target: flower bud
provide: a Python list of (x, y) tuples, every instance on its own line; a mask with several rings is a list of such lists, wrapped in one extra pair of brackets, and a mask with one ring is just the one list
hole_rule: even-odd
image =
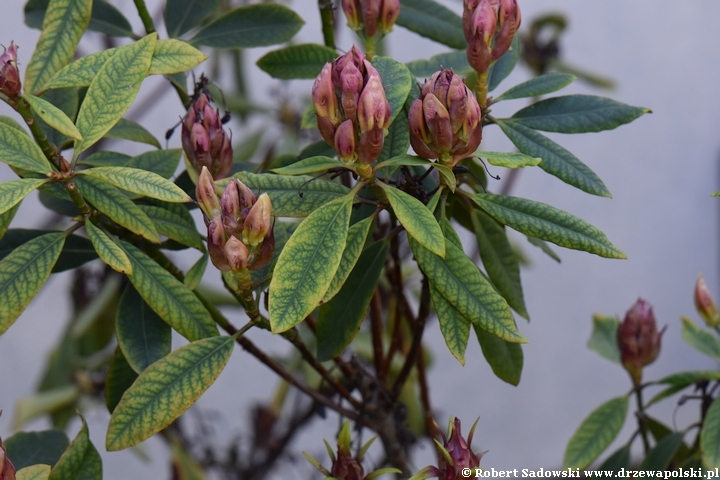
[(390, 119), (391, 113), (379, 73), (354, 45), (351, 50), (323, 68), (314, 83), (312, 96), (319, 130), (324, 139), (337, 150), (341, 159), (347, 163), (360, 159), (364, 163), (372, 163), (379, 156)]
[(231, 171), (233, 160), (231, 141), (223, 126), (219, 116), (219, 112), (211, 107), (206, 94), (200, 94), (193, 103), (182, 122), (182, 130), (181, 139), (184, 152), (196, 171), (200, 172), (203, 167), (207, 167), (214, 178), (219, 179), (227, 177)]
[(272, 227), (272, 220), (271, 216), (272, 206), (270, 198), (267, 193), (263, 193), (249, 211), (245, 219), (242, 236), (244, 242), (250, 246), (255, 247), (262, 242), (265, 237)]
[(207, 218), (207, 219), (211, 220), (219, 216), (221, 213), (220, 203), (217, 195), (214, 181), (207, 167), (203, 167), (200, 174), (196, 187), (196, 199), (199, 206)]
[(348, 25), (351, 29), (362, 32), (366, 38), (370, 38), (379, 33), (385, 35), (391, 31), (395, 22), (399, 15), (400, 5), (399, 0), (342, 0), (341, 4), (348, 20)]
[(694, 294), (694, 300), (696, 308), (698, 312), (708, 326), (714, 328), (720, 324), (720, 313), (716, 304), (710, 292), (702, 275), (699, 275), (696, 284)]
[(207, 239), (208, 251), (212, 262), (215, 267), (222, 271), (228, 271), (231, 269), (225, 255), (225, 250), (226, 238), (221, 217), (217, 216), (208, 223), (208, 232)]
[(463, 12), (463, 30), (468, 44), (467, 53), (468, 62), (479, 73), (487, 72), (492, 61), (496, 60), (502, 56), (510, 47), (514, 36), (519, 28), (521, 19), (520, 11), (516, 0), (465, 0)]
[[(16, 480), (16, 472), (15, 468), (10, 460), (7, 456), (6, 451), (1, 438), (0, 439), (0, 480)], [(0, 410), (0, 415), (2, 414), (2, 410)]]
[(231, 179), (224, 191), (221, 200), (221, 205), (223, 224), (226, 235), (238, 235), (242, 230), (244, 221), (250, 208), (255, 203), (255, 195), (242, 182), (236, 179)]
[(4, 53), (0, 57), (0, 92), (1, 92), (11, 98), (16, 97), (20, 92), (22, 87), (17, 62), (17, 46), (11, 41), (10, 47), (4, 49)]
[(453, 166), (459, 161), (472, 155), (479, 146), (482, 136), (480, 108), (474, 96), (461, 79), (451, 70), (443, 69), (432, 76), (422, 87), (420, 97), (412, 103), (408, 113), (411, 145), (418, 155), (427, 159), (439, 158), (443, 162)]
[(631, 376), (635, 385), (639, 385), (642, 378), (642, 368), (655, 360), (660, 352), (661, 344), (661, 337), (664, 330), (657, 332), (656, 320), (650, 305), (642, 299), (639, 299), (627, 313), (625, 318), (618, 328), (617, 333), (617, 340), (620, 351), (622, 364)]
[(435, 443), (440, 452), (440, 459), (437, 467), (431, 466), (424, 468), (414, 476), (410, 480), (417, 480), (437, 477), (442, 480), (453, 480), (465, 478), (463, 471), (469, 469), (474, 473), (476, 468), (479, 468), (480, 461), (485, 452), (477, 454), (471, 450), (471, 446), (475, 428), (477, 421), (473, 425), (466, 441), (462, 436), (460, 419), (452, 418), (449, 428), (447, 437), (439, 428), (443, 441), (442, 445), (436, 439)]
[(255, 253), (251, 251), (249, 258), (249, 270), (255, 270), (266, 266), (272, 260), (275, 247), (275, 241), (273, 228), (272, 227), (262, 241), (259, 251)]
[(249, 252), (247, 246), (235, 236), (230, 236), (227, 241), (224, 247), (224, 256), (230, 269), (234, 272), (239, 272), (247, 269)]

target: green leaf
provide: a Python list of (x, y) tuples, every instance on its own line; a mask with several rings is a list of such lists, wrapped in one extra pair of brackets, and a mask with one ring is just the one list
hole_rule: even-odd
[(413, 76), (405, 65), (389, 57), (375, 56), (372, 60), (372, 64), (377, 70), (381, 78), (383, 87), (391, 110), (390, 125), (394, 120), (401, 112), (415, 80)]
[(547, 255), (554, 260), (559, 263), (561, 263), (561, 258), (543, 241), (535, 237), (527, 236), (527, 239), (529, 243), (537, 247), (543, 251)]
[(622, 469), (628, 470), (630, 466), (630, 447), (627, 445), (620, 448), (609, 457), (598, 467), (597, 471), (611, 471), (616, 473)]
[(4, 115), (0, 115), (0, 124), (8, 126), (13, 128), (17, 130), (22, 133), (27, 135), (25, 128), (22, 125), (12, 118)]
[(395, 23), (423, 36), (456, 49), (465, 49), (467, 45), (462, 28), (462, 20), (457, 14), (432, 0), (401, 0), (400, 14)]
[(49, 125), (57, 130), (61, 133), (77, 140), (82, 140), (82, 136), (73, 123), (64, 112), (49, 102), (33, 95), (26, 94), (22, 96), (30, 105), (33, 111)]
[[(71, 129), (77, 129), (72, 123), (76, 117), (79, 106), (79, 92), (77, 88), (65, 88), (46, 91), (41, 98), (59, 109), (62, 114), (69, 119), (72, 125)], [(56, 145), (62, 149), (69, 148), (72, 144), (72, 139), (63, 133), (57, 128), (50, 125), (37, 114), (34, 115), (38, 124), (48, 138), (48, 142)]]
[(0, 261), (0, 298), (4, 299), (0, 304), (0, 335), (6, 332), (24, 310), (47, 280), (59, 256), (65, 241), (65, 235), (59, 232), (40, 236), (19, 247)]
[(120, 347), (117, 347), (109, 365), (105, 380), (105, 392), (106, 406), (111, 414), (114, 410), (125, 392), (134, 382), (137, 379), (138, 375), (128, 363)]
[(1, 214), (0, 215), (0, 241), (4, 237), (20, 205), (20, 202), (13, 207)]
[(38, 417), (59, 412), (75, 405), (80, 395), (79, 389), (75, 385), (65, 384), (62, 386), (52, 387), (48, 387), (29, 397), (25, 397), (18, 400), (16, 404), (15, 415), (13, 422), (13, 428), (18, 428), (22, 425)]
[(102, 261), (115, 270), (121, 273), (130, 275), (132, 272), (132, 265), (122, 249), (99, 228), (90, 221), (88, 219), (85, 223), (86, 230), (89, 238)]
[(509, 152), (490, 152), (481, 151), (476, 152), (476, 156), (486, 159), (491, 165), (508, 168), (523, 168), (527, 166), (536, 166), (541, 164), (542, 159), (538, 157), (533, 157), (521, 153)]
[(71, 61), (76, 50), (78, 43), (89, 23), (92, 9), (92, 0), (51, 0), (43, 21), (43, 28), (35, 50), (26, 70), (24, 85), (24, 92), (35, 94), (57, 72)]
[(291, 45), (268, 53), (257, 61), (258, 67), (273, 77), (284, 80), (295, 79), (314, 79), (320, 72), (325, 64), (334, 60), (339, 55), (336, 50), (325, 46), (316, 44), (302, 44), (298, 45)]
[(192, 38), (191, 43), (218, 48), (247, 48), (274, 45), (288, 41), (297, 33), (304, 23), (302, 19), (292, 10), (282, 5), (266, 3), (252, 5), (236, 8), (218, 18), (203, 28)]
[(117, 311), (115, 325), (118, 343), (127, 362), (135, 372), (140, 373), (145, 370), (148, 366), (169, 354), (171, 349), (171, 328), (148, 305), (132, 285), (128, 285), (121, 296)]
[(31, 192), (47, 181), (43, 179), (29, 179), (18, 179), (0, 183), (0, 213), (4, 213), (10, 210), (27, 196)]
[(157, 174), (166, 179), (170, 178), (176, 172), (182, 151), (182, 149), (167, 149), (165, 150), (152, 150), (128, 159), (123, 165), (96, 165), (99, 166), (121, 166), (129, 168), (136, 168)]
[[(183, 282), (189, 289), (194, 290), (198, 287), (201, 281), (208, 264), (209, 257), (207, 252), (201, 256), (198, 260), (188, 271), (186, 275)], [(277, 247), (277, 241), (276, 244)]]
[(488, 363), (497, 377), (506, 382), (517, 387), (520, 381), (524, 360), (522, 348), (520, 344), (508, 342), (502, 339), (490, 334), (479, 328), (474, 327), (475, 332), (485, 358)]
[(374, 215), (360, 221), (349, 227), (346, 243), (339, 266), (323, 298), (323, 302), (327, 302), (337, 294), (345, 282), (358, 261), (365, 245), (370, 229), (374, 220)]
[(273, 215), (281, 217), (305, 217), (318, 208), (336, 199), (347, 195), (350, 190), (341, 184), (322, 180), (307, 176), (298, 176), (292, 177), (270, 174), (255, 174), (247, 172), (240, 172), (233, 177), (240, 179), (250, 190), (266, 193), (270, 196), (273, 208)]
[(137, 123), (131, 120), (121, 118), (104, 136), (105, 138), (124, 139), (136, 142), (148, 144), (156, 147), (161, 148), (159, 141), (146, 129)]
[(86, 175), (75, 177), (75, 183), (86, 200), (116, 223), (141, 236), (155, 243), (160, 243), (159, 235), (152, 222), (143, 211), (116, 188), (99, 179)]
[(50, 474), (51, 468), (49, 465), (37, 464), (17, 470), (16, 475), (16, 480), (47, 480)]
[(378, 163), (375, 167), (376, 170), (387, 167), (402, 166), (431, 166), (433, 162), (416, 156), (403, 153), (388, 159), (382, 162)]
[(519, 35), (514, 36), (510, 49), (503, 54), (500, 59), (493, 63), (490, 68), (488, 74), (488, 91), (491, 92), (513, 71), (520, 57), (520, 44)]
[(378, 162), (402, 155), (407, 154), (410, 144), (409, 125), (407, 116), (403, 113), (402, 115), (398, 115), (388, 129), (388, 135), (385, 136), (383, 146), (380, 154), (378, 158)]
[(720, 400), (716, 397), (708, 409), (705, 417), (704, 422), (700, 436), (700, 449), (702, 453), (702, 461), (703, 465), (706, 469), (711, 470), (720, 467)]
[(75, 87), (85, 87), (89, 86), (96, 75), (109, 58), (115, 54), (118, 48), (111, 48), (82, 57), (65, 66), (52, 76), (46, 83), (42, 90)]
[(116, 52), (104, 63), (88, 88), (85, 98), (80, 108), (76, 124), (83, 138), (75, 147), (74, 158), (101, 139), (122, 117), (134, 100), (143, 80), (147, 76), (155, 47), (157, 34), (153, 33), (130, 45), (118, 48)]
[(168, 0), (165, 6), (164, 13), (164, 18), (167, 31), (169, 36), (173, 38), (177, 38), (201, 24), (203, 20), (216, 11), (220, 4), (220, 0)]
[(607, 359), (620, 365), (620, 353), (617, 341), (617, 330), (619, 326), (619, 321), (617, 317), (595, 314), (593, 317), (593, 330), (590, 338), (587, 344), (588, 347)]
[[(66, 239), (60, 255), (51, 272), (56, 273), (76, 268), (88, 262), (98, 258), (98, 257), (91, 243), (88, 239), (74, 235), (69, 235)], [(47, 230), (9, 229), (5, 237), (0, 242), (0, 260), (11, 254), (14, 250), (24, 245), (30, 241), (38, 237), (43, 235), (56, 233), (56, 231)]]
[(110, 151), (98, 151), (78, 161), (78, 164), (94, 166), (125, 166), (132, 157), (122, 153)]
[(44, 430), (46, 431), (28, 432), (19, 432), (8, 438), (4, 441), (4, 445), (7, 450), (7, 455), (12, 461), (16, 468), (20, 469), (39, 464), (54, 466), (67, 448), (70, 443), (65, 433), (61, 430)]
[(269, 314), (273, 333), (280, 333), (288, 330), (304, 320), (318, 305), (331, 283), (340, 263), (348, 234), (348, 227), (352, 206), (352, 196), (348, 195), (324, 205), (313, 212), (301, 223), (286, 244), (278, 259), (270, 285)]
[(622, 396), (610, 400), (596, 408), (582, 423), (569, 442), (565, 452), (563, 468), (579, 468), (583, 469), (592, 463), (609, 445), (619, 433), (624, 423), (628, 408), (628, 396)]
[(306, 158), (284, 167), (272, 169), (271, 171), (278, 174), (287, 175), (299, 175), (324, 171), (333, 168), (344, 168), (344, 164), (336, 159), (324, 156), (315, 156)]
[(217, 329), (209, 313), (192, 291), (139, 249), (128, 243), (121, 240), (121, 245), (133, 264), (133, 273), (129, 277), (132, 284), (149, 306), (167, 323), (179, 333), (191, 341), (218, 335)]
[(573, 75), (564, 73), (549, 73), (534, 78), (513, 87), (494, 99), (494, 104), (501, 101), (529, 97), (536, 97), (557, 91), (572, 83), (577, 78)]
[(465, 365), (465, 353), (468, 343), (470, 328), (470, 321), (466, 318), (450, 303), (445, 299), (432, 283), (429, 287), (432, 302), (438, 318), (440, 329), (446, 344), (451, 354), (463, 365)]
[(421, 59), (409, 62), (405, 64), (414, 76), (420, 78), (429, 78), (442, 68), (451, 69), (456, 73), (461, 75), (471, 72), (472, 68), (468, 65), (466, 50), (462, 49), (436, 55), (428, 59)]
[(13, 167), (39, 173), (47, 173), (52, 171), (53, 169), (40, 148), (24, 131), (21, 133), (15, 128), (5, 123), (0, 123), (0, 161)]
[(672, 460), (683, 443), (683, 433), (677, 432), (666, 436), (659, 440), (656, 446), (651, 449), (638, 468), (640, 470), (649, 470), (660, 471), (665, 470), (669, 467)]
[(543, 203), (533, 201), (516, 197), (490, 194), (476, 194), (472, 198), (477, 205), (501, 223), (525, 234), (551, 242), (564, 247), (584, 251), (608, 258), (622, 259), (627, 258), (625, 254), (611, 243), (600, 230), (579, 218)]
[(340, 355), (355, 337), (366, 314), (371, 300), (382, 272), (389, 249), (389, 242), (379, 241), (365, 249), (342, 287), (332, 300), (320, 307), (317, 328), (317, 356), (320, 361), (328, 360)]
[(122, 37), (133, 37), (132, 27), (123, 14), (116, 8), (108, 2), (100, 0), (93, 0), (91, 16), (90, 22), (88, 26), (88, 30), (104, 33), (111, 36)]
[(180, 203), (191, 202), (192, 200), (182, 189), (172, 182), (154, 173), (135, 168), (121, 167), (97, 167), (77, 172), (80, 174), (93, 177), (130, 192), (156, 199), (174, 203)]
[(226, 365), (233, 351), (234, 337), (219, 336), (193, 342), (178, 349), (148, 367), (125, 394), (111, 416), (106, 439), (106, 447), (108, 451), (118, 451), (135, 445), (164, 429), (195, 403), (200, 396), (213, 384)]
[(148, 75), (169, 75), (184, 72), (196, 67), (207, 59), (207, 56), (191, 45), (183, 41), (174, 39), (158, 40), (155, 47)]
[(446, 300), (464, 317), (477, 326), (498, 337), (511, 342), (523, 343), (527, 340), (518, 332), (511, 312), (507, 303), (496, 291), (475, 265), (453, 241), (445, 242), (446, 256), (442, 259), (425, 248), (413, 237), (409, 236), (409, 242), (418, 264), (430, 281), (430, 285), (435, 287), (442, 296)]
[(196, 248), (200, 250), (204, 250), (204, 245), (203, 240), (196, 228), (194, 221), (185, 207), (177, 204), (161, 204), (159, 201), (158, 204), (150, 205), (138, 205), (141, 210), (147, 215), (154, 224), (159, 234), (163, 235), (182, 244)]
[(530, 156), (542, 158), (542, 162), (538, 165), (548, 173), (573, 186), (591, 194), (611, 198), (611, 194), (600, 178), (587, 166), (571, 153), (545, 136), (525, 126), (514, 121), (502, 121), (498, 120), (497, 124), (520, 151)]
[(76, 437), (62, 456), (51, 472), (49, 480), (74, 480), (78, 479), (87, 480), (102, 480), (102, 462), (98, 452), (91, 442), (89, 438), (88, 428), (85, 420), (82, 416), (82, 428)]
[(569, 133), (575, 133), (596, 132), (613, 129), (621, 125), (629, 123), (646, 113), (650, 113), (650, 109), (630, 106), (604, 97), (585, 95), (569, 95), (541, 100), (515, 113), (512, 118), (515, 122), (531, 128), (550, 132)]
[(395, 214), (400, 222), (410, 235), (422, 245), (433, 253), (442, 257), (445, 257), (445, 240), (441, 229), (433, 215), (420, 201), (408, 194), (398, 189), (382, 183), (379, 183), (386, 195)]
[(508, 239), (504, 227), (487, 215), (474, 209), (471, 213), (471, 218), (481, 258), (486, 271), (491, 281), (498, 291), (513, 309), (524, 318), (530, 319), (526, 308), (520, 276), (519, 262), (516, 254)]
[(720, 360), (720, 340), (708, 331), (697, 326), (693, 321), (685, 316), (681, 317), (682, 323), (682, 336), (686, 342), (700, 352), (711, 357), (716, 360)]

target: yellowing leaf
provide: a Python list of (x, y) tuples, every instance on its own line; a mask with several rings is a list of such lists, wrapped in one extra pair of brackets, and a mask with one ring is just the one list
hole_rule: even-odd
[(92, 0), (51, 0), (49, 4), (44, 18), (42, 31), (35, 50), (26, 70), (24, 85), (24, 91), (33, 94), (40, 90), (51, 77), (71, 61), (77, 47), (78, 43), (89, 23), (92, 9)]
[(82, 421), (82, 428), (76, 437), (54, 467), (50, 473), (49, 480), (73, 480), (77, 479), (98, 480), (102, 480), (102, 462), (99, 453), (90, 440), (87, 424), (84, 418), (81, 417)]
[(39, 464), (26, 467), (16, 472), (16, 480), (47, 480), (49, 476), (51, 469), (52, 468), (48, 465)]
[(43, 179), (37, 179), (28, 178), (24, 179), (18, 179), (0, 183), (0, 214), (7, 212), (17, 204), (31, 192), (47, 181)]
[(150, 172), (135, 168), (121, 167), (96, 167), (89, 169), (80, 171), (79, 174), (94, 177), (127, 191), (152, 198), (169, 202), (181, 203), (193, 201), (182, 189), (172, 182), (155, 173)]
[(166, 40), (158, 40), (154, 52), (149, 72), (149, 75), (161, 74), (166, 75), (183, 72), (194, 68), (207, 59), (207, 56), (197, 49), (185, 42), (175, 39), (170, 39)]
[(41, 98), (27, 94), (22, 97), (30, 104), (33, 111), (43, 120), (49, 125), (61, 133), (77, 140), (82, 140), (82, 136), (75, 126), (70, 118), (61, 110), (49, 102)]
[(107, 432), (106, 447), (108, 451), (115, 451), (124, 449), (140, 443), (169, 425), (196, 402), (199, 397), (212, 385), (227, 364), (233, 350), (234, 337), (219, 336), (196, 341), (184, 346), (146, 368), (130, 388), (126, 392), (112, 414)]
[(47, 173), (52, 171), (52, 167), (37, 144), (23, 131), (16, 128), (6, 123), (0, 123), (0, 161), (13, 167), (39, 173)]
[(86, 230), (95, 250), (102, 261), (115, 270), (128, 275), (132, 273), (132, 266), (125, 252), (110, 238), (98, 227), (88, 220), (85, 224)]
[(156, 42), (157, 34), (153, 33), (138, 41), (133, 44), (119, 48), (102, 66), (90, 85), (84, 100), (79, 111), (76, 124), (84, 140), (76, 143), (74, 155), (75, 159), (83, 151), (90, 147), (106, 134), (122, 117), (134, 100), (143, 80), (148, 74)]

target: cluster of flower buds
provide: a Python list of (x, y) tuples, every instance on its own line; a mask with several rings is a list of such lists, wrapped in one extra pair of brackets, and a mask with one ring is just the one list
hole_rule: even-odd
[(218, 199), (214, 182), (207, 167), (203, 167), (197, 184), (196, 193), (197, 201), (205, 216), (205, 222), (208, 228), (207, 240), (210, 257), (214, 265), (221, 271), (231, 271), (238, 273), (263, 267), (269, 263), (273, 255), (275, 244), (271, 215), (272, 208), (269, 196), (265, 193), (256, 198), (250, 189), (237, 179), (231, 179), (224, 191), (221, 200)]
[(469, 64), (479, 73), (487, 72), (492, 61), (497, 60), (510, 48), (513, 38), (519, 27), (521, 22), (520, 10), (517, 4), (517, 0), (464, 0), (463, 23), (464, 34), (468, 43), (467, 56)]
[(461, 435), (461, 421), (457, 418), (451, 418), (447, 436), (438, 428), (442, 436), (443, 443), (435, 441), (441, 455), (437, 467), (431, 466), (425, 467), (409, 480), (424, 480), (430, 478), (437, 478), (441, 480), (453, 480), (465, 478), (468, 468), (471, 472), (470, 476), (475, 477), (479, 469), (480, 461), (485, 452), (477, 454), (470, 450), (477, 420), (473, 425), (466, 441)]
[(21, 83), (19, 71), (17, 63), (17, 47), (12, 41), (10, 47), (4, 49), (4, 53), (0, 57), (0, 92), (1, 92), (11, 98), (17, 97), (21, 90)]
[(428, 159), (439, 158), (442, 163), (454, 166), (457, 162), (474, 154), (480, 144), (482, 136), (481, 111), (477, 100), (461, 78), (451, 70), (443, 69), (432, 76), (422, 87), (420, 97), (412, 102), (409, 112), (410, 141), (413, 148), (419, 156)]
[(694, 294), (694, 300), (696, 308), (698, 312), (708, 326), (714, 328), (720, 325), (720, 313), (716, 304), (712, 296), (702, 275), (699, 275), (696, 284)]
[(311, 463), (323, 474), (335, 480), (370, 480), (385, 474), (396, 473), (402, 473), (394, 468), (386, 468), (380, 469), (365, 475), (362, 465), (362, 460), (365, 454), (374, 441), (376, 437), (372, 438), (362, 446), (356, 457), (353, 457), (350, 450), (351, 444), (351, 433), (349, 421), (345, 421), (338, 435), (337, 442), (337, 455), (334, 454), (326, 441), (325, 443), (329, 454), (333, 463), (330, 471), (324, 467), (314, 458), (306, 452), (303, 453), (307, 460)]
[(218, 110), (211, 108), (207, 95), (201, 92), (193, 103), (182, 121), (182, 133), (181, 137), (183, 149), (188, 159), (199, 174), (203, 167), (207, 167), (214, 179), (221, 179), (227, 177), (231, 171), (233, 160), (233, 153), (230, 136), (225, 132)]
[(368, 38), (374, 37), (378, 32), (383, 35), (387, 34), (392, 30), (393, 26), (399, 15), (400, 7), (399, 0), (342, 0), (342, 6), (348, 21), (348, 26), (355, 31), (360, 31)]
[(341, 159), (346, 162), (357, 160), (364, 164), (369, 164), (376, 160), (381, 152), (391, 115), (390, 107), (386, 97), (379, 73), (354, 45), (348, 53), (325, 65), (315, 81), (312, 90), (312, 98), (317, 118), (318, 127), (323, 138), (336, 149)]
[(654, 314), (652, 308), (646, 301), (639, 299), (627, 313), (617, 330), (617, 341), (621, 357), (621, 362), (630, 375), (635, 385), (640, 385), (643, 367), (652, 363), (657, 357), (661, 348), (661, 337), (665, 329), (658, 331)]

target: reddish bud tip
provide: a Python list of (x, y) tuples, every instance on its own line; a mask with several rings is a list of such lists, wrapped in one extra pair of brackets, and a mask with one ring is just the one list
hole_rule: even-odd
[(716, 304), (712, 296), (702, 275), (699, 275), (695, 286), (694, 295), (694, 300), (696, 308), (698, 312), (708, 326), (714, 328), (720, 324), (720, 313)]
[(224, 255), (227, 263), (231, 271), (238, 272), (245, 270), (247, 268), (249, 252), (247, 246), (236, 237), (234, 236), (230, 236), (224, 246)]
[(198, 204), (208, 220), (211, 220), (219, 216), (221, 212), (220, 203), (217, 195), (214, 181), (207, 167), (203, 167), (200, 174), (196, 188), (196, 199)]
[(0, 92), (1, 92), (11, 98), (15, 97), (20, 93), (22, 86), (17, 61), (17, 47), (12, 40), (10, 46), (4, 50), (4, 53), (0, 57)]
[(198, 173), (203, 167), (207, 167), (214, 178), (219, 179), (227, 177), (232, 169), (233, 157), (231, 141), (220, 120), (218, 111), (211, 108), (208, 98), (204, 94), (200, 94), (194, 102), (183, 120), (181, 137), (183, 149), (188, 159)]
[(243, 242), (253, 247), (257, 246), (265, 237), (272, 227), (272, 206), (270, 198), (267, 193), (262, 193), (248, 213), (245, 219), (243, 229)]
[(639, 385), (642, 377), (642, 368), (655, 360), (660, 352), (662, 331), (657, 330), (656, 320), (651, 305), (641, 299), (639, 299), (627, 313), (623, 321), (619, 326), (617, 333), (617, 340), (621, 355), (622, 364), (631, 376), (635, 385)]

